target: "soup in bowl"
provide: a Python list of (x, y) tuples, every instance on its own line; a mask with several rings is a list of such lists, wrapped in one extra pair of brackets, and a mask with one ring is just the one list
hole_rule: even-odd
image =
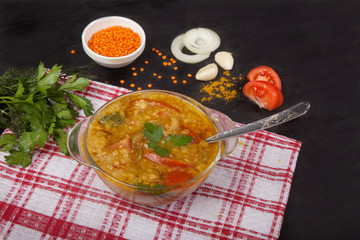
[(205, 107), (193, 99), (178, 93), (160, 90), (145, 90), (125, 94), (113, 99), (104, 105), (91, 116), (78, 123), (69, 133), (67, 143), (69, 152), (79, 163), (94, 168), (105, 184), (126, 199), (137, 203), (148, 204), (162, 204), (174, 201), (184, 197), (197, 189), (205, 180), (215, 166), (218, 160), (232, 152), (237, 143), (237, 138), (230, 139), (214, 143), (208, 143), (205, 139), (219, 132), (234, 128), (233, 122), (222, 113)]

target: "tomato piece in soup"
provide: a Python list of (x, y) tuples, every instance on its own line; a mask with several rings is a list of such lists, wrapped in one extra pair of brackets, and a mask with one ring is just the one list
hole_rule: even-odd
[(145, 158), (153, 162), (163, 165), (171, 167), (175, 167), (186, 168), (191, 166), (191, 164), (179, 161), (179, 160), (174, 159), (166, 157), (162, 157), (157, 154), (156, 153), (151, 151), (147, 151), (144, 155)]
[(166, 186), (170, 186), (175, 185), (186, 182), (187, 181), (192, 179), (193, 177), (190, 173), (183, 171), (173, 171), (168, 173), (167, 173), (164, 178), (164, 185)]

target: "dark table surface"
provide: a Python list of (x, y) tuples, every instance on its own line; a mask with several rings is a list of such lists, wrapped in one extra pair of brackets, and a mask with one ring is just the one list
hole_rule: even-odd
[[(170, 44), (174, 37), (194, 27), (205, 27), (213, 29), (221, 36), (222, 42), (219, 49), (232, 52), (236, 63), (230, 74), (245, 77), (254, 66), (265, 65), (273, 67), (280, 75), (283, 85), (284, 103), (276, 112), (301, 101), (310, 101), (311, 109), (305, 116), (281, 126), (273, 127), (271, 131), (301, 141), (302, 145), (283, 222), (280, 239), (360, 239), (359, 209), (360, 133), (360, 16), (360, 2), (343, 0), (289, 1), (242, 0), (196, 1), (145, 0), (89, 1), (84, 0), (70, 1), (16, 1), (0, 0), (0, 69), (2, 74), (7, 68), (35, 67), (42, 60), (47, 68), (59, 63), (66, 68), (88, 65), (91, 61), (81, 48), (81, 32), (89, 22), (100, 17), (114, 15), (129, 17), (142, 25), (146, 33), (147, 39), (145, 51), (138, 60), (131, 65), (140, 68), (145, 60), (159, 63), (147, 67), (141, 76), (133, 77), (131, 68), (109, 69), (96, 65), (88, 70), (96, 76), (95, 80), (129, 88), (131, 83), (145, 90), (150, 82), (153, 88), (164, 89), (183, 93), (201, 101), (201, 83), (191, 78), (185, 85), (181, 82), (189, 72), (194, 75), (199, 68), (213, 61), (213, 57), (201, 63), (193, 65), (178, 63), (181, 67), (176, 73), (179, 84), (173, 84), (170, 78), (171, 72), (164, 72), (164, 78), (160, 80), (152, 77), (152, 73), (164, 71), (159, 60), (151, 49), (156, 48), (166, 55), (171, 57)], [(221, 99), (203, 104), (209, 107), (222, 111), (237, 122), (246, 123), (271, 115), (268, 111), (260, 109), (245, 98), (239, 89), (238, 96), (227, 104)], [(237, 82), (238, 89), (244, 85), (245, 79)], [(125, 84), (119, 84), (121, 79), (125, 80)]]

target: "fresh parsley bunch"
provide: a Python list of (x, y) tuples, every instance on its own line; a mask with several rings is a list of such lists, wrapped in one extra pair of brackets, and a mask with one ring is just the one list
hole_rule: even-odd
[[(44, 64), (41, 61), (37, 69), (30, 69), (23, 71), (7, 70), (0, 78), (0, 129), (8, 128), (13, 134), (5, 133), (0, 139), (0, 146), (2, 151), (9, 151), (10, 155), (5, 156), (5, 161), (11, 165), (20, 165), (25, 168), (31, 164), (31, 152), (42, 147), (48, 142), (50, 137), (56, 142), (63, 153), (67, 154), (66, 140), (67, 134), (65, 129), (75, 123), (75, 117), (79, 114), (75, 107), (83, 110), (86, 116), (92, 115), (93, 107), (90, 100), (72, 93), (75, 91), (82, 91), (90, 84), (87, 78), (73, 76), (60, 75), (63, 66), (54, 65), (49, 72), (44, 68)], [(60, 77), (65, 81), (61, 84), (57, 84)]]

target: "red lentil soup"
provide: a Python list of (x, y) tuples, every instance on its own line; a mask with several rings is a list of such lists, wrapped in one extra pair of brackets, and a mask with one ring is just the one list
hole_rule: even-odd
[(90, 125), (87, 136), (87, 147), (92, 158), (103, 170), (117, 179), (130, 184), (153, 187), (164, 186), (170, 186), (182, 183), (195, 177), (207, 169), (216, 158), (219, 146), (215, 143), (208, 143), (204, 140), (216, 133), (216, 128), (210, 119), (201, 111), (193, 105), (178, 97), (169, 94), (158, 92), (145, 92), (126, 95), (111, 103), (99, 112)]

